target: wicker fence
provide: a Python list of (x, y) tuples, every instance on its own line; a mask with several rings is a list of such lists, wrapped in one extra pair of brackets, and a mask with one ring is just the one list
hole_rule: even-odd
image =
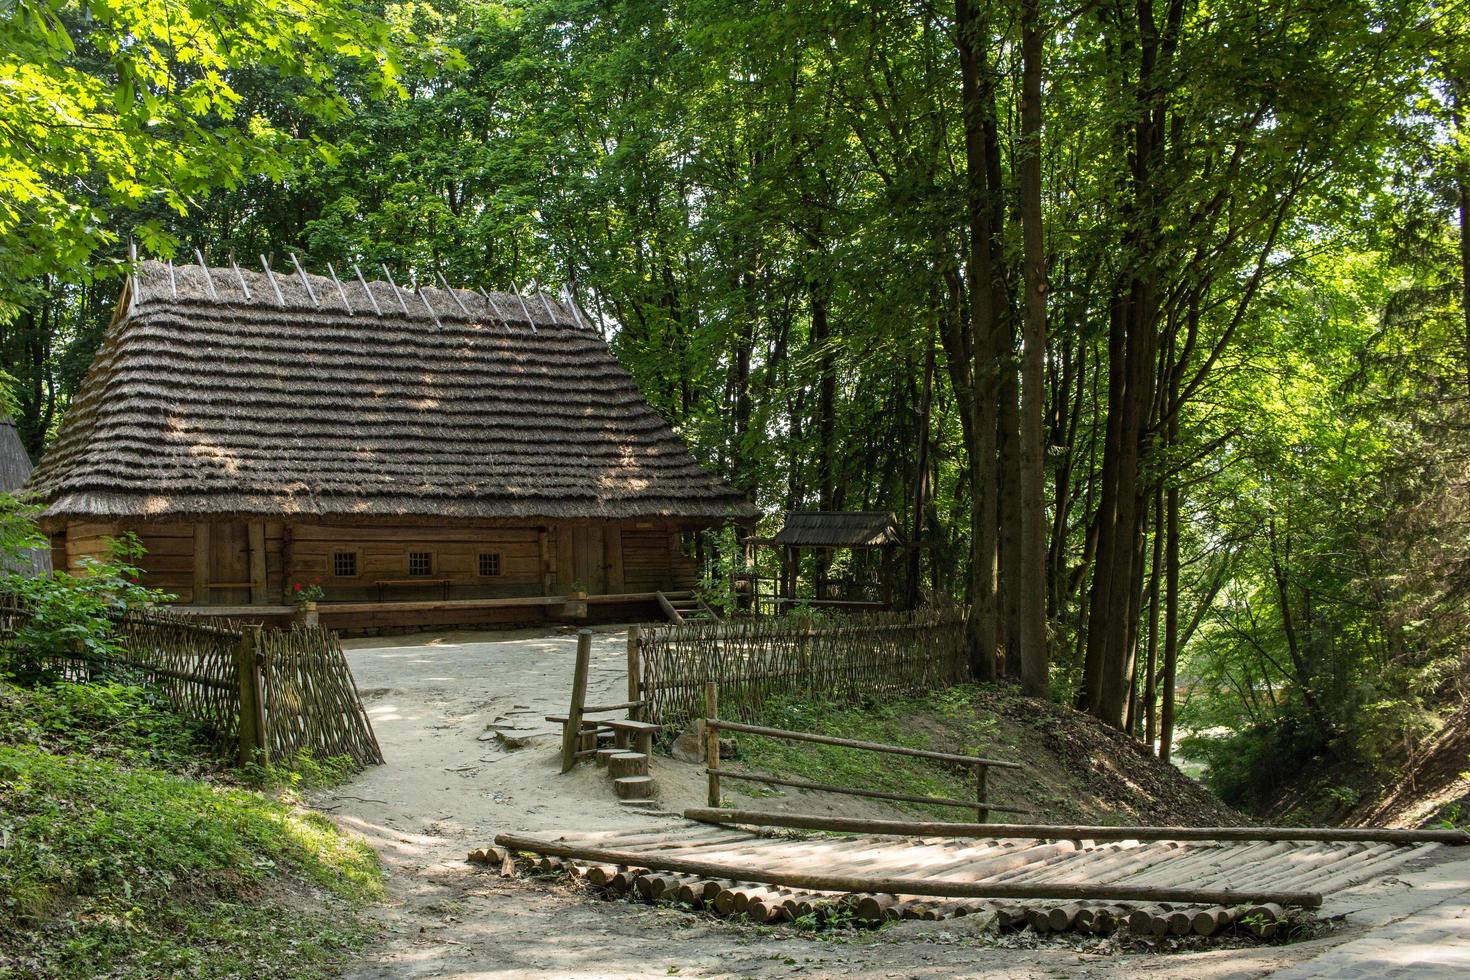
[[(236, 752), (240, 761), (283, 759), (307, 750), (317, 758), (348, 755), (361, 767), (384, 762), (336, 634), (318, 627), (267, 630), (221, 618), (209, 622), (152, 609), (130, 611), (114, 621), (121, 653), (105, 661), (81, 652), (46, 658), (46, 664), (72, 681), (86, 682), (121, 667), (164, 696), (180, 714), (202, 723), (220, 744)], [(0, 600), (0, 636), (11, 638), (27, 614), (11, 601)]]
[(904, 613), (862, 613), (831, 621), (795, 618), (694, 621), (677, 625), (638, 628), (634, 639), (641, 664), (641, 693), (648, 702), (650, 717), (663, 724), (681, 725), (703, 714), (703, 685), (710, 680), (718, 685), (722, 717), (753, 722), (767, 699), (774, 695), (807, 696), (842, 703), (930, 691), (958, 683), (969, 675), (964, 639), (967, 618), (963, 609), (943, 608)]

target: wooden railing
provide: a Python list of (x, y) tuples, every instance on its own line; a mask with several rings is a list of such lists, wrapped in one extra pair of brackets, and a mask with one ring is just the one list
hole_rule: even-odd
[[(975, 809), (979, 823), (987, 822), (991, 810), (1014, 813), (1032, 813), (1030, 809), (989, 803), (987, 789), (987, 773), (990, 768), (1022, 769), (1019, 763), (768, 727), (731, 721), (718, 718), (718, 689), (713, 683), (705, 686), (704, 746), (709, 807), (721, 807), (721, 779), (750, 780), (778, 786), (890, 801)], [(720, 767), (719, 731), (739, 732), (778, 739), (828, 745), (883, 754), (905, 756), (943, 762), (969, 769), (973, 772), (976, 798), (967, 800), (848, 787), (724, 770)]]

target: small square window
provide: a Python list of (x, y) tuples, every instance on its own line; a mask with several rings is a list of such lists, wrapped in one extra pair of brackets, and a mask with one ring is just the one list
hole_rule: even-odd
[(479, 553), (478, 559), (479, 575), (483, 577), (499, 576), (501, 572), (501, 556), (499, 552)]
[(408, 576), (413, 577), (427, 577), (433, 575), (433, 553), (428, 551), (410, 551), (408, 555)]
[(332, 560), (332, 573), (334, 577), (345, 578), (356, 577), (358, 573), (357, 568), (357, 553), (353, 551), (338, 551), (333, 553)]

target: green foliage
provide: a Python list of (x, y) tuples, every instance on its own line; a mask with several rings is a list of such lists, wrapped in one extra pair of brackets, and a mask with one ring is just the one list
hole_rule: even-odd
[(202, 733), (145, 688), (119, 683), (106, 683), (37, 685), (24, 689), (0, 681), (0, 745), (30, 746), (51, 754), (110, 761), (126, 767), (146, 766), (176, 772), (198, 771), (201, 767)]
[[(252, 76), (272, 78), (282, 108), (310, 117), (341, 118), (350, 105), (333, 78), (339, 66), (353, 64), (368, 68), (357, 77), (380, 93), (395, 87), (395, 60), (384, 23), (350, 4), (327, 0), (303, 4), (278, 0), (233, 0), (205, 4), (142, 0), (121, 4), (99, 0), (12, 0), (0, 27), (0, 200), (0, 307), (26, 299), (26, 283), (51, 274), (81, 282), (103, 271), (88, 264), (93, 251), (116, 241), (121, 230), (106, 218), (111, 211), (185, 214), (211, 188), (235, 186), (255, 173), (281, 179), (301, 152), (314, 150), (247, 100), (239, 84)], [(170, 251), (178, 239), (156, 218), (135, 219), (129, 229), (150, 252)]]
[(26, 610), (13, 635), (0, 642), (0, 665), (7, 665), (16, 676), (34, 680), (46, 673), (46, 659), (59, 656), (80, 656), (104, 665), (121, 653), (113, 622), (128, 611), (171, 598), (141, 585), (141, 572), (134, 563), (141, 559), (144, 551), (136, 535), (131, 533), (110, 541), (108, 559), (83, 558), (80, 573), (54, 572), (48, 576), (27, 577), (13, 574), (6, 577), (3, 588)]
[(193, 729), (153, 703), (144, 691), (123, 685), (64, 685), (26, 688), (0, 684), (0, 888), (0, 932), (18, 938), (0, 951), (0, 975), (92, 976), (104, 973), (222, 977), (248, 975), (317, 976), (332, 958), (362, 943), (369, 935), (350, 910), (382, 895), (376, 855), (366, 843), (339, 833), (324, 817), (254, 791), (215, 785), (195, 777), (202, 764), (189, 758)]

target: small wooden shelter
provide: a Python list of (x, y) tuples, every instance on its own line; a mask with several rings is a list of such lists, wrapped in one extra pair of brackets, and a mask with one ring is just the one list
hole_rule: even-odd
[[(894, 513), (883, 511), (791, 511), (786, 513), (784, 525), (776, 535), (763, 543), (779, 549), (781, 556), (781, 576), (778, 585), (778, 605), (803, 602), (809, 605), (856, 608), (890, 608), (893, 600), (894, 557), (903, 544)], [(869, 573), (838, 579), (828, 575), (831, 554), (841, 549), (851, 549), (854, 553), (853, 570)], [(797, 596), (802, 551), (819, 552), (812, 578), (813, 596), (803, 599)], [(877, 552), (878, 568), (874, 571), (866, 556)]]
[(545, 296), (416, 287), (312, 275), (144, 262), (131, 278), (81, 391), (29, 484), (46, 505), (43, 520), (58, 568), (103, 551), (107, 536), (136, 531), (146, 548), (145, 584), (173, 593), (186, 608), (259, 617), (290, 614), (297, 584), (321, 586), (323, 623), (350, 629), (658, 615), (657, 592), (690, 588), (697, 576), (690, 535), (728, 521), (751, 522), (758, 511), (728, 484), (700, 466), (574, 306)]

